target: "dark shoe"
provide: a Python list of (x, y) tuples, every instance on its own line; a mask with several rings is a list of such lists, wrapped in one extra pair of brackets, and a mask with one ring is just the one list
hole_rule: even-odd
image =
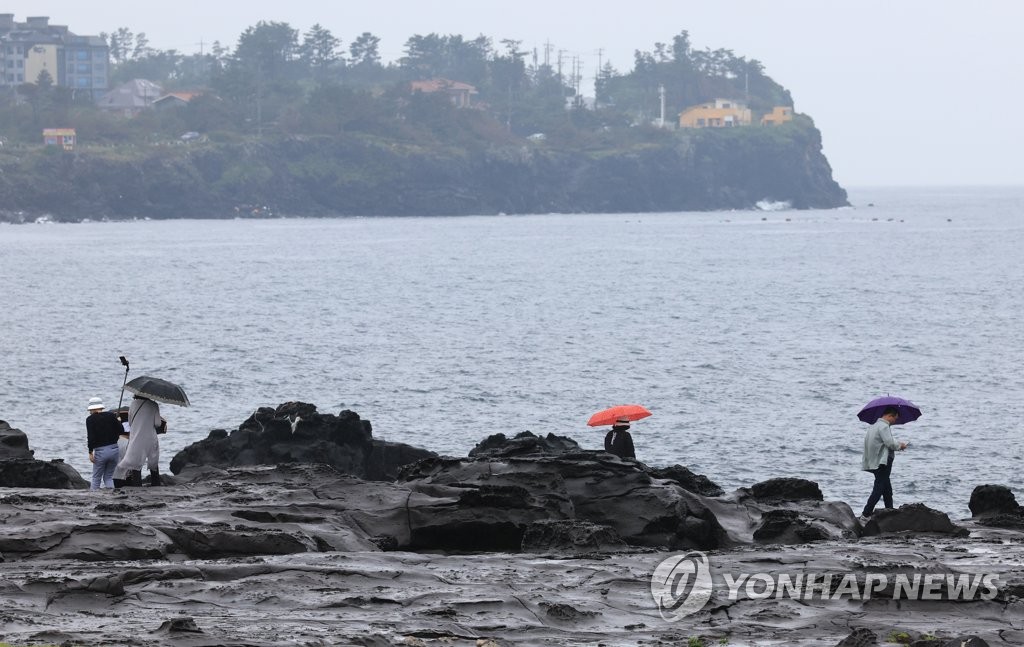
[(867, 511), (865, 510), (862, 514), (861, 516), (865, 518), (869, 518), (873, 515), (873, 511)]
[(142, 483), (141, 470), (129, 470), (126, 474), (125, 483), (126, 487), (141, 487)]
[(126, 483), (127, 482), (123, 479), (115, 479), (117, 478), (113, 479), (113, 486), (116, 490), (117, 489), (125, 487)]
[(163, 485), (161, 477), (158, 470), (150, 470), (150, 486), (161, 486)]

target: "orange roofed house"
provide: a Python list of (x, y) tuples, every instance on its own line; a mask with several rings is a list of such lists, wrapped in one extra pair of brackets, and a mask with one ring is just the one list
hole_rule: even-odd
[(435, 93), (440, 92), (446, 94), (457, 108), (467, 108), (473, 105), (474, 97), (479, 93), (474, 86), (464, 83), (441, 78), (413, 81), (410, 88), (411, 92)]
[(751, 124), (751, 111), (744, 102), (728, 99), (718, 98), (714, 101), (689, 107), (679, 114), (679, 126), (683, 128), (704, 128), (748, 126)]

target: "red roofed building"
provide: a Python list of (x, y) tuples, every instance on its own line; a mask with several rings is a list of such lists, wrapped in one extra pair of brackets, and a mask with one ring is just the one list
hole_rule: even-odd
[(474, 86), (464, 83), (440, 78), (411, 82), (410, 92), (434, 93), (439, 92), (446, 94), (457, 108), (467, 108), (473, 106), (473, 97), (479, 93)]
[(201, 94), (201, 92), (171, 92), (160, 97), (152, 102), (153, 107), (160, 109), (172, 107), (178, 107), (186, 105), (193, 99)]

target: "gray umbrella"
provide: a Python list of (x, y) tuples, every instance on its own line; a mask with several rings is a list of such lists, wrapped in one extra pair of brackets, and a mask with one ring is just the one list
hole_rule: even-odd
[(136, 395), (162, 403), (187, 407), (190, 403), (187, 396), (181, 387), (165, 380), (148, 376), (141, 376), (128, 381), (124, 389)]

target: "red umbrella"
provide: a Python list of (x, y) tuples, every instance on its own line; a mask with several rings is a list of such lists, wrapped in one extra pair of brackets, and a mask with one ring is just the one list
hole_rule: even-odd
[(588, 426), (602, 426), (614, 424), (617, 420), (624, 419), (631, 421), (639, 420), (651, 416), (651, 412), (644, 407), (639, 405), (618, 405), (595, 413), (588, 421)]

